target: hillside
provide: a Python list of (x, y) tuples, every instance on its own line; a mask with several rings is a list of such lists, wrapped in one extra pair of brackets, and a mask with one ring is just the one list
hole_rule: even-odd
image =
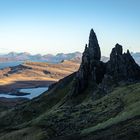
[(50, 87), (49, 90), (37, 98), (11, 109), (4, 111), (0, 114), (0, 140), (72, 140), (70, 139), (77, 140), (139, 140), (140, 138), (140, 75), (140, 67), (135, 62), (129, 51), (123, 54), (123, 47), (117, 43), (111, 52), (109, 61), (105, 63), (101, 61), (101, 52), (96, 35), (92, 29), (89, 38), (89, 43), (85, 46), (85, 50), (82, 57), (82, 62), (78, 71), (62, 79)]
[(18, 88), (19, 88), (38, 87), (50, 85), (50, 84), (55, 82), (74, 72), (78, 70), (79, 66), (79, 62), (72, 60), (70, 61), (64, 61), (61, 63), (55, 64), (51, 64), (43, 62), (32, 62), (28, 61), (21, 65), (15, 66), (16, 67), (11, 67), (0, 70), (0, 91), (3, 92), (8, 92), (13, 91)]
[[(49, 95), (44, 95), (38, 99), (23, 105), (14, 110), (15, 111), (6, 112), (0, 115), (1, 125), (2, 126), (1, 133), (1, 140), (7, 139), (8, 140), (19, 140), (19, 138), (24, 139), (30, 140), (35, 139), (33, 140), (46, 139), (53, 139), (54, 136), (58, 138), (55, 139), (76, 139), (74, 140), (83, 139), (88, 140), (92, 138), (98, 138), (103, 136), (109, 137), (106, 139), (114, 139), (114, 137), (124, 137), (124, 139), (129, 139), (129, 138), (138, 140), (139, 136), (140, 124), (140, 116), (139, 112), (140, 96), (139, 97), (140, 89), (140, 84), (134, 84), (127, 86), (121, 86), (114, 89), (110, 94), (105, 96), (101, 99), (94, 102), (90, 99), (86, 98), (79, 104), (75, 106), (65, 106), (59, 107), (58, 103), (67, 93), (71, 87), (66, 86), (65, 89), (59, 88), (61, 89), (56, 89), (52, 91), (49, 91)], [(51, 95), (53, 91), (60, 95)], [(11, 118), (14, 120), (11, 123)], [(69, 81), (67, 84), (69, 85)], [(52, 100), (53, 102), (49, 101)], [(116, 128), (119, 127), (119, 129)]]

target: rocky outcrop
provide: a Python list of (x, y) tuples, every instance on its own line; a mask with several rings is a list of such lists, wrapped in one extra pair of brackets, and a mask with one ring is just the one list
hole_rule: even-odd
[[(127, 53), (123, 53), (123, 48), (121, 45), (117, 44), (115, 46), (112, 50), (111, 54), (110, 55), (110, 59), (108, 62), (104, 63), (101, 61), (100, 62), (101, 56), (100, 48), (99, 46), (97, 38), (95, 32), (91, 29), (89, 38), (89, 42), (88, 45), (86, 44), (82, 59), (82, 62), (74, 80), (73, 88), (71, 94), (72, 96), (76, 96), (80, 94), (91, 85), (92, 85), (92, 90), (95, 91), (93, 90), (97, 87), (101, 89), (102, 89), (103, 92), (109, 87), (112, 85), (121, 81), (133, 81), (140, 80), (140, 68), (135, 62), (128, 50)], [(95, 93), (97, 94), (99, 92), (94, 92), (93, 93), (96, 97)]]
[(94, 59), (95, 60), (100, 60), (101, 58), (101, 53), (97, 38), (95, 33), (92, 28), (90, 32), (89, 40), (88, 49), (86, 46), (86, 51), (84, 52), (89, 54), (89, 56), (90, 60)]
[(121, 45), (117, 44), (116, 45), (112, 50), (111, 54), (110, 55), (110, 60), (106, 63), (107, 67), (106, 74), (112, 76), (115, 81), (123, 81), (127, 80), (130, 81), (139, 80), (140, 78), (140, 68), (135, 62), (133, 58), (129, 52), (129, 50), (127, 50), (127, 53), (123, 53), (123, 49)]
[(82, 62), (78, 72), (77, 71), (76, 77), (74, 81), (73, 89), (72, 91), (72, 95), (77, 95), (79, 94), (89, 86), (87, 85), (97, 84), (95, 83), (100, 83), (102, 81), (105, 71), (105, 67), (104, 63), (100, 61), (101, 55), (100, 49), (96, 35), (93, 30), (92, 28), (90, 32), (88, 47), (87, 44), (86, 44), (82, 59)]

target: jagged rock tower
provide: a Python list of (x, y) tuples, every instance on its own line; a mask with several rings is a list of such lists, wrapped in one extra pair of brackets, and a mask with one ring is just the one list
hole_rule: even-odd
[(87, 44), (86, 44), (84, 52), (82, 58), (82, 62), (74, 80), (73, 87), (71, 94), (71, 96), (76, 96), (82, 93), (83, 93), (84, 90), (90, 86), (93, 89), (99, 86), (102, 90), (103, 92), (105, 91), (107, 86), (109, 87), (112, 84), (122, 81), (133, 81), (140, 80), (140, 67), (137, 65), (128, 50), (127, 53), (123, 53), (123, 49), (121, 45), (117, 44), (116, 45), (112, 50), (112, 51), (110, 55), (110, 60), (106, 63), (104, 63), (100, 61), (101, 55), (100, 49), (97, 38), (95, 33), (92, 28), (90, 32), (88, 47)]
[(93, 84), (100, 83), (102, 80), (103, 76), (105, 72), (104, 63), (100, 61), (101, 55), (101, 53), (97, 38), (95, 33), (92, 28), (90, 32), (88, 47), (87, 44), (86, 44), (84, 52), (82, 58), (82, 62), (80, 66), (79, 71), (77, 72), (73, 87), (72, 94), (72, 95), (76, 95), (75, 96), (79, 94), (84, 90), (86, 89), (89, 84)]
[(125, 80), (130, 81), (139, 80), (140, 78), (140, 67), (138, 66), (133, 58), (129, 52), (129, 50), (127, 50), (127, 53), (123, 53), (123, 47), (121, 45), (117, 44), (116, 44), (114, 48), (113, 48), (111, 53), (110, 55), (110, 59), (107, 63), (106, 66), (107, 64), (106, 74), (112, 76), (113, 79), (117, 81), (127, 81)]

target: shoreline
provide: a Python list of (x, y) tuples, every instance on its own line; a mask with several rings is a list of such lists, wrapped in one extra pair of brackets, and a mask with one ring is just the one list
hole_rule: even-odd
[(31, 88), (27, 89), (29, 88), (20, 89), (19, 93), (22, 93), (20, 94), (12, 94), (14, 93), (8, 94), (2, 93), (0, 94), (0, 98), (14, 99), (15, 98), (23, 98), (32, 99), (37, 97), (40, 96), (40, 95), (48, 90), (48, 87), (39, 87), (37, 88)]
[[(10, 85), (0, 85), (0, 94), (5, 93), (5, 94), (14, 95), (29, 94), (31, 93), (28, 93), (20, 92), (21, 89), (26, 89), (35, 88), (48, 87), (56, 82), (52, 81), (20, 81), (18, 82), (17, 80), (17, 83), (14, 83)], [(12, 94), (9, 94), (10, 93)]]

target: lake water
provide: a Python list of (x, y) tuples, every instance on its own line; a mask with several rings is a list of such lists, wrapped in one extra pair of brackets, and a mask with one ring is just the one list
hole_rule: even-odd
[[(32, 99), (40, 95), (44, 92), (48, 90), (48, 87), (40, 87), (38, 88), (33, 88), (21, 89), (18, 91), (25, 93), (30, 93), (27, 95), (21, 95), (15, 96), (17, 95), (11, 95), (3, 93), (0, 93), (0, 97), (11, 98), (25, 98)], [(5, 63), (0, 62), (0, 69), (7, 68), (5, 67), (10, 67), (19, 65), (23, 63), (23, 61), (18, 61), (16, 62), (3, 62)]]
[(25, 93), (29, 93), (31, 94), (20, 96), (19, 94), (18, 96), (14, 95), (4, 94), (0, 94), (0, 97), (11, 98), (25, 98), (32, 99), (36, 97), (37, 97), (43, 93), (48, 90), (48, 87), (41, 87), (37, 88), (33, 88), (21, 89), (18, 91)]
[(15, 62), (16, 61), (12, 62), (0, 62), (0, 69), (7, 68), (5, 67), (10, 67), (19, 65), (23, 63), (23, 61), (19, 61)]

